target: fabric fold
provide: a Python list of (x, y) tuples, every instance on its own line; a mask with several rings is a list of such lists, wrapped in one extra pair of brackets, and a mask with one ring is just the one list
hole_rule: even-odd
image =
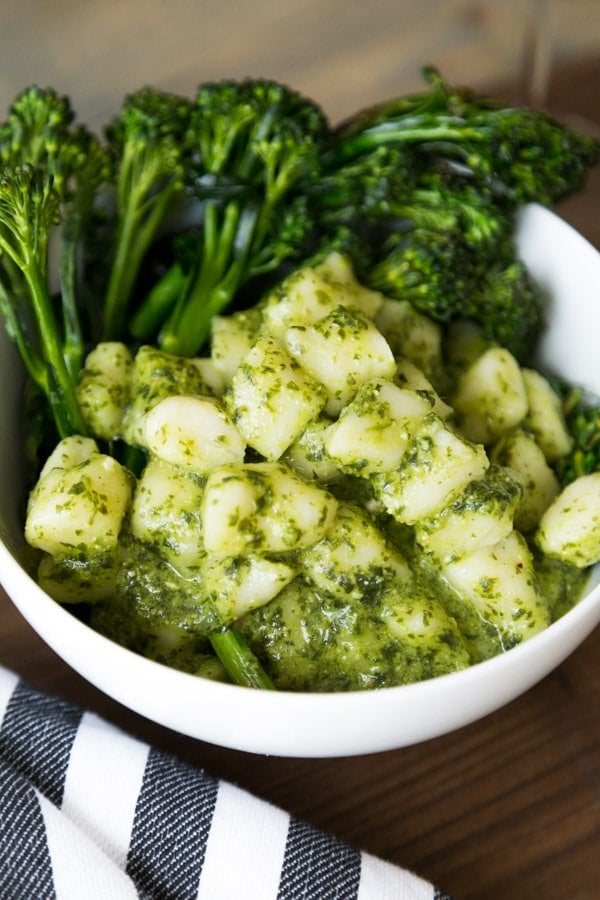
[(240, 788), (131, 737), (99, 717), (35, 689), (0, 666), (0, 900), (264, 900), (449, 900), (448, 896), (415, 874), (354, 848)]

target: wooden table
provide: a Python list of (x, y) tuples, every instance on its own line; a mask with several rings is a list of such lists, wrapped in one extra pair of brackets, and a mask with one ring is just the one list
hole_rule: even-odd
[[(225, 750), (179, 736), (132, 714), (85, 683), (39, 640), (4, 595), (0, 595), (0, 662), (38, 686), (95, 711), (131, 733), (237, 784), (374, 854), (418, 871), (460, 900), (516, 900), (532, 896), (553, 900), (595, 900), (600, 894), (600, 730), (598, 712), (600, 701), (600, 629), (595, 632), (563, 665), (526, 694), (494, 714), (455, 733), (410, 748), (357, 758), (313, 760), (267, 758)], [(550, 96), (557, 109), (580, 113), (600, 125), (600, 60), (595, 59), (559, 73)], [(586, 194), (566, 203), (560, 211), (600, 248), (600, 176), (598, 171), (590, 181)]]

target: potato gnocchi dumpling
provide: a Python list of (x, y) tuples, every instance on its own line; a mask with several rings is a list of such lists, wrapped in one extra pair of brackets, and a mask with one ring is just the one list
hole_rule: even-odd
[[(336, 252), (315, 267), (298, 270), (253, 308), (213, 318), (210, 354), (197, 359), (182, 358), (142, 345), (135, 354), (117, 342), (98, 345), (88, 356), (78, 390), (89, 434), (63, 439), (49, 457), (29, 498), (26, 539), (42, 553), (39, 581), (60, 603), (89, 602), (93, 627), (137, 651), (187, 670), (224, 678), (219, 665), (210, 666), (210, 636), (235, 626), (279, 688), (294, 690), (348, 690), (405, 683), (455, 671), (524, 642), (552, 622), (553, 606), (547, 594), (549, 564), (555, 597), (570, 590), (575, 603), (589, 566), (600, 560), (600, 472), (580, 478), (562, 489), (554, 466), (570, 451), (571, 441), (559, 397), (543, 374), (521, 367), (511, 352), (485, 339), (472, 323), (458, 324), (448, 332), (404, 303), (359, 285), (348, 259)], [(106, 441), (120, 441), (142, 454), (143, 464), (136, 474), (100, 449)]]

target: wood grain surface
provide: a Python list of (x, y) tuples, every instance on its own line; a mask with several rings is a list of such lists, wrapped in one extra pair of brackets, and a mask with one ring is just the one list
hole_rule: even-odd
[[(461, 900), (518, 900), (535, 896), (547, 900), (596, 900), (600, 895), (600, 634), (598, 630), (549, 677), (501, 710), (457, 732), (414, 747), (356, 758), (318, 760), (280, 759), (233, 752), (182, 737), (134, 715), (87, 684), (46, 647), (0, 591), (0, 662), (41, 688), (93, 710), (137, 736), (235, 783), (372, 853), (415, 870)], [(518, 95), (517, 59), (510, 51), (510, 35), (497, 30), (521, 27), (522, 3), (350, 3), (315, 0), (252, 3), (84, 2), (29, 3), (3, 2), (0, 18), (3, 59), (0, 63), (0, 104), (6, 105), (19, 88), (33, 81), (51, 83), (75, 96), (87, 121), (103, 122), (125, 92), (150, 81), (186, 91), (201, 79), (223, 75), (270, 74), (309, 92), (335, 117), (415, 83), (418, 63), (446, 63), (462, 81), (491, 85), (499, 97)], [(589, 18), (579, 21), (570, 44), (561, 25), (560, 46), (576, 55), (554, 71), (548, 104), (591, 129), (600, 128), (599, 3), (563, 4)], [(593, 173), (585, 193), (563, 204), (559, 211), (600, 249), (600, 172)]]

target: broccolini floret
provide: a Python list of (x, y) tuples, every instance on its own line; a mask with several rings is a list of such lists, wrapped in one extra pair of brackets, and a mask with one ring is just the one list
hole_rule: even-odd
[(389, 236), (375, 256), (364, 278), (369, 285), (398, 300), (407, 300), (418, 310), (438, 322), (447, 323), (455, 319), (472, 319), (480, 326), (484, 337), (509, 349), (518, 360), (524, 361), (529, 357), (543, 328), (543, 306), (541, 293), (531, 278), (524, 263), (519, 259), (511, 237), (513, 220), (473, 208), (472, 232), (466, 223), (459, 225), (456, 219), (466, 213), (462, 205), (459, 210), (449, 208), (433, 210), (424, 207), (414, 216), (421, 224), (414, 227), (400, 228)]
[(476, 269), (464, 243), (456, 233), (419, 227), (393, 232), (382, 246), (380, 257), (375, 260), (368, 273), (368, 284), (389, 297), (401, 300), (408, 300), (416, 309), (438, 322), (447, 322), (460, 315), (466, 295), (471, 292), (475, 279)]
[(508, 252), (503, 260), (501, 252), (499, 261), (489, 267), (483, 277), (466, 298), (463, 314), (481, 325), (483, 337), (508, 349), (518, 361), (524, 362), (528, 360), (542, 330), (544, 322), (543, 296), (534, 283), (524, 263)]

